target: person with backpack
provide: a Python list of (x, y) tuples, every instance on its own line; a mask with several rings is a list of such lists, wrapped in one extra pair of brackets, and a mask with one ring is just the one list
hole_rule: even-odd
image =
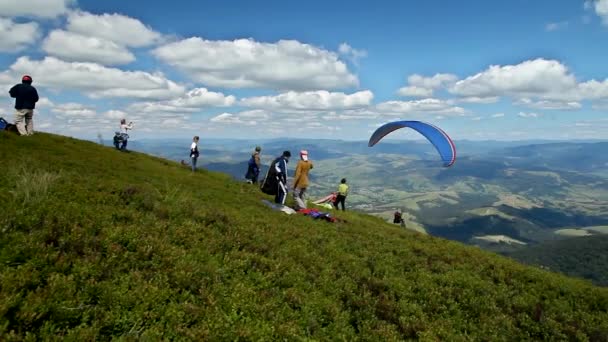
[(190, 154), (191, 162), (192, 172), (196, 172), (196, 166), (197, 160), (199, 156), (198, 146), (199, 136), (193, 136), (193, 141), (190, 148)]
[(276, 176), (277, 184), (277, 193), (275, 196), (275, 203), (284, 205), (288, 193), (287, 186), (287, 164), (291, 155), (290, 151), (284, 151), (282, 155), (275, 160), (274, 167)]
[(261, 163), (260, 159), (261, 147), (257, 145), (248, 162), (248, 169), (245, 176), (249, 184), (257, 184), (260, 170), (261, 168)]
[(301, 160), (297, 164), (294, 178), (293, 193), (294, 198), (296, 205), (296, 210), (306, 209), (306, 203), (304, 197), (306, 191), (309, 183), (309, 177), (308, 179), (309, 171), (313, 168), (313, 164), (308, 158), (308, 152), (305, 150), (301, 150), (300, 153)]
[(126, 151), (127, 143), (129, 138), (128, 131), (133, 129), (133, 123), (129, 121), (129, 124), (126, 123), (126, 119), (122, 118), (120, 122), (120, 130), (116, 132), (113, 140), (115, 148), (121, 151)]
[(341, 181), (341, 183), (338, 187), (338, 194), (334, 203), (335, 208), (338, 209), (338, 204), (341, 204), (342, 210), (345, 211), (345, 201), (348, 194), (349, 188), (350, 187), (346, 184), (346, 180), (344, 177)]
[(25, 74), (22, 78), (22, 83), (14, 86), (9, 90), (10, 97), (15, 98), (15, 107), (16, 111), (15, 118), (15, 125), (20, 135), (34, 135), (34, 130), (33, 116), (34, 114), (35, 104), (39, 101), (39, 97), (36, 88), (31, 85), (33, 81), (31, 76)]

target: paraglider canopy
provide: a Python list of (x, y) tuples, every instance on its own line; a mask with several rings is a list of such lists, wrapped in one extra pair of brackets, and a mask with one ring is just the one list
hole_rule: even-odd
[(424, 136), (430, 143), (432, 143), (440, 155), (445, 167), (453, 166), (456, 158), (456, 151), (454, 143), (444, 131), (437, 127), (431, 124), (419, 121), (394, 121), (386, 124), (380, 127), (374, 132), (370, 138), (368, 145), (370, 147), (374, 146), (377, 143), (385, 136), (398, 129), (406, 127), (413, 129)]

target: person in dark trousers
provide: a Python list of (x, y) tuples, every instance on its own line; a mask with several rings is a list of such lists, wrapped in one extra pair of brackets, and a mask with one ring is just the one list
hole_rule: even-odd
[(260, 155), (262, 150), (260, 146), (256, 146), (256, 147), (248, 162), (248, 169), (245, 176), (249, 184), (257, 184), (258, 180), (259, 174), (261, 167)]
[(193, 141), (190, 148), (190, 154), (191, 162), (192, 172), (196, 172), (196, 166), (197, 160), (199, 156), (198, 146), (199, 136), (193, 136)]
[(290, 151), (284, 151), (282, 155), (278, 158), (274, 164), (277, 183), (277, 192), (275, 196), (275, 203), (284, 205), (287, 195), (287, 164), (291, 155)]
[(132, 130), (133, 128), (133, 123), (129, 121), (129, 124), (126, 123), (126, 119), (122, 118), (120, 122), (120, 131), (116, 132), (115, 133), (114, 142), (115, 148), (121, 151), (126, 151), (128, 140), (129, 139), (128, 130)]
[(341, 181), (341, 183), (338, 187), (338, 193), (336, 199), (334, 203), (335, 208), (339, 210), (338, 205), (341, 204), (342, 210), (345, 211), (345, 201), (348, 194), (349, 188), (350, 187), (346, 184), (346, 180), (344, 177)]
[(15, 118), (15, 124), (20, 135), (33, 135), (34, 131), (33, 114), (34, 114), (35, 104), (40, 100), (36, 89), (31, 85), (33, 81), (30, 75), (26, 75), (22, 77), (22, 83), (14, 86), (10, 89), (9, 93), (12, 98), (15, 98), (15, 107), (16, 111)]

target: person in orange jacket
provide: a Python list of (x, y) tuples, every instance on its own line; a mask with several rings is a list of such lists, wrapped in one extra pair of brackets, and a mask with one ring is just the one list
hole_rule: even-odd
[(312, 168), (313, 170), (313, 164), (308, 158), (308, 153), (305, 149), (300, 152), (300, 160), (297, 165), (294, 178), (293, 191), (294, 200), (296, 204), (296, 210), (302, 209), (306, 209), (306, 203), (304, 198), (306, 190), (309, 184), (309, 173)]

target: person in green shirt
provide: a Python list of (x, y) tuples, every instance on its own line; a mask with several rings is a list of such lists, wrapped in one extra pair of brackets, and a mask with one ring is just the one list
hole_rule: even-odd
[(344, 177), (341, 181), (341, 183), (338, 187), (338, 193), (336, 199), (334, 203), (335, 208), (338, 209), (338, 204), (341, 204), (342, 209), (344, 212), (345, 208), (345, 201), (348, 194), (349, 188), (350, 187), (346, 184), (346, 180)]

